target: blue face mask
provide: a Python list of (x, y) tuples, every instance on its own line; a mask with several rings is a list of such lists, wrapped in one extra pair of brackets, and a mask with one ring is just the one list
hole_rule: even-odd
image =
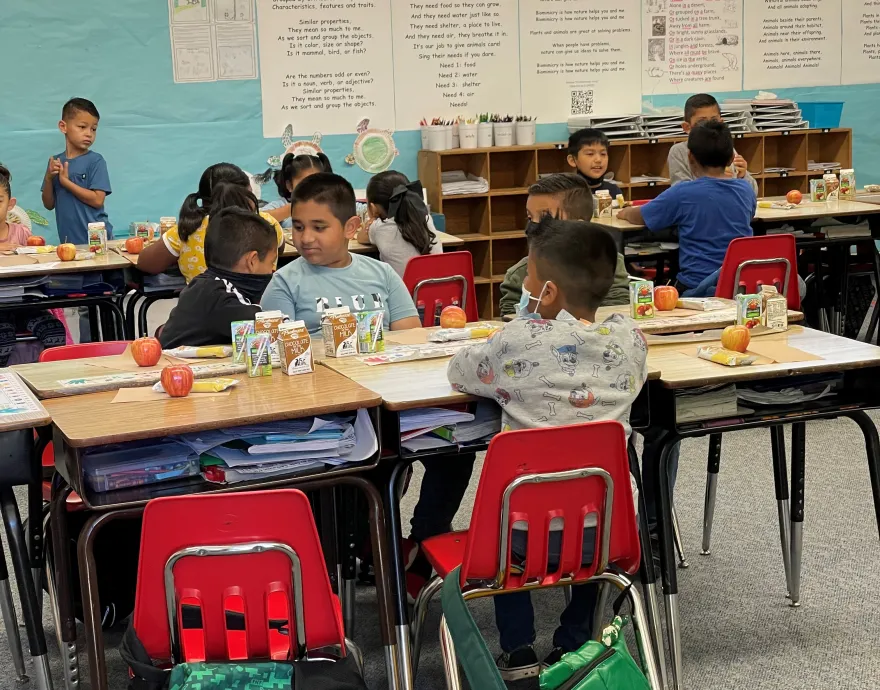
[(532, 314), (538, 314), (537, 307), (535, 311), (530, 311), (529, 308), (531, 301), (537, 301), (539, 306), (547, 285), (546, 280), (537, 299), (523, 286), (522, 289), (522, 294), (518, 304), (517, 313), (518, 316), (526, 316)]

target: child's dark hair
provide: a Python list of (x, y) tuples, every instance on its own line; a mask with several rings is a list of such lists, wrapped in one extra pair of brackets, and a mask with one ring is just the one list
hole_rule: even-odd
[(66, 121), (74, 117), (80, 111), (84, 112), (100, 120), (100, 115), (95, 105), (89, 100), (82, 98), (72, 98), (64, 104), (62, 111), (62, 120)]
[(255, 250), (262, 261), (278, 244), (276, 230), (269, 222), (249, 209), (234, 206), (225, 208), (211, 215), (205, 243), (205, 257), (207, 266), (231, 270), (245, 254)]
[(684, 108), (684, 121), (689, 123), (697, 110), (710, 107), (714, 107), (718, 108), (720, 113), (720, 107), (715, 97), (709, 94), (701, 93), (693, 95), (687, 99)]
[(530, 255), (536, 263), (540, 279), (553, 281), (559, 288), (567, 303), (590, 310), (598, 308), (606, 296), (613, 282), (617, 261), (617, 249), (613, 237), (601, 226), (591, 223), (545, 217), (539, 224), (531, 226), (527, 234)]
[(285, 155), (280, 169), (274, 171), (270, 169), (257, 178), (261, 185), (271, 179), (275, 182), (279, 196), (287, 201), (291, 201), (291, 192), (286, 185), (308, 170), (314, 170), (321, 172), (332, 173), (332, 167), (329, 159), (322, 151), (316, 155), (302, 154), (294, 156), (291, 152)]
[(601, 145), (608, 149), (610, 145), (609, 139), (605, 133), (597, 129), (586, 128), (578, 131), (570, 135), (568, 143), (568, 154), (576, 159), (582, 148), (592, 145)]
[(707, 168), (723, 169), (730, 165), (735, 155), (734, 150), (733, 138), (727, 125), (718, 121), (707, 121), (694, 126), (690, 131), (687, 144), (689, 150), (700, 165)]
[(221, 182), (237, 185), (246, 189), (250, 189), (250, 181), (246, 174), (236, 165), (228, 163), (218, 163), (207, 168), (203, 173), (199, 182), (198, 192), (190, 194), (185, 198), (180, 210), (178, 220), (178, 230), (181, 241), (186, 241), (201, 225), (204, 219), (208, 214), (213, 201), (213, 189)]
[(437, 239), (428, 224), (428, 209), (424, 202), (422, 186), (419, 180), (411, 183), (405, 175), (396, 171), (385, 171), (374, 176), (369, 182), (366, 189), (367, 201), (379, 207), (386, 218), (393, 218), (403, 239), (413, 246), (421, 255), (429, 254)]
[(558, 173), (540, 179), (529, 187), (528, 192), (529, 196), (553, 196), (558, 198), (560, 203), (560, 209), (565, 212), (566, 217), (571, 220), (589, 221), (592, 217), (593, 211), (593, 195), (588, 183), (582, 176), (572, 173)]
[(0, 188), (6, 191), (7, 197), (11, 197), (11, 174), (9, 170), (4, 166), (0, 163)]
[(343, 226), (353, 217), (357, 215), (356, 200), (354, 191), (350, 183), (341, 176), (331, 173), (318, 173), (307, 178), (293, 190), (291, 198), (292, 209), (298, 203), (311, 201), (328, 206), (333, 214)]
[(237, 207), (255, 212), (259, 209), (259, 202), (249, 187), (245, 188), (237, 184), (225, 182), (221, 182), (216, 184), (212, 192), (211, 204), (208, 213), (209, 217), (213, 217), (213, 215), (226, 208), (233, 207)]

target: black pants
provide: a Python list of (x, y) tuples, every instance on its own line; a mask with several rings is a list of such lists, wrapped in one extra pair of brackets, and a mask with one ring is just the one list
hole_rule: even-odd
[(433, 458), (424, 462), (424, 475), (421, 486), (420, 495), (411, 520), (411, 539), (417, 542), (452, 530), (452, 522), (459, 508), (471, 478), (476, 457), (476, 453), (464, 453), (453, 456)]

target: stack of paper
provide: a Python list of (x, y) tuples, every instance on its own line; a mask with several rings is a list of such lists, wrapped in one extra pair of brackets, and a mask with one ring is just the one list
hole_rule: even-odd
[(645, 183), (652, 182), (663, 183), (667, 183), (671, 180), (669, 178), (660, 176), (640, 175), (636, 175), (631, 177), (631, 183)]
[(722, 109), (721, 112), (723, 120), (728, 126), (732, 133), (737, 134), (744, 134), (754, 130), (754, 123), (752, 119), (750, 111), (740, 110), (732, 110)]
[(841, 168), (841, 164), (838, 162), (817, 162), (812, 160), (808, 162), (808, 170), (811, 171), (837, 170)]
[(642, 128), (645, 134), (649, 138), (659, 138), (682, 137), (686, 136), (685, 132), (682, 130), (683, 112), (674, 112), (676, 113), (648, 114), (642, 116)]
[(443, 172), (441, 177), (442, 181), (442, 192), (444, 196), (452, 195), (473, 194), (481, 194), (489, 191), (489, 183), (485, 178), (479, 177), (459, 170)]
[(570, 135), (581, 129), (592, 128), (601, 130), (610, 140), (621, 140), (645, 138), (645, 133), (642, 127), (642, 115), (620, 115), (622, 116), (599, 118), (580, 116), (568, 118), (568, 128)]
[(411, 452), (415, 452), (472, 443), (491, 438), (501, 430), (501, 412), (499, 407), (492, 403), (482, 402), (477, 407), (475, 414), (457, 412), (438, 408), (430, 408), (409, 411), (401, 415), (401, 446)]
[(786, 99), (766, 99), (762, 100), (738, 99), (729, 99), (724, 101), (723, 109), (730, 110), (749, 111), (752, 130), (765, 132), (774, 131), (784, 131), (796, 129), (805, 129), (809, 127), (809, 123), (802, 118), (802, 113), (796, 102)]
[(677, 394), (675, 398), (676, 412), (676, 423), (682, 423), (736, 416), (737, 412), (737, 392), (734, 384), (723, 386), (709, 386), (698, 388)]
[(401, 434), (424, 429), (428, 430), (442, 426), (474, 421), (474, 414), (443, 408), (421, 408), (401, 412), (400, 417), (400, 428)]

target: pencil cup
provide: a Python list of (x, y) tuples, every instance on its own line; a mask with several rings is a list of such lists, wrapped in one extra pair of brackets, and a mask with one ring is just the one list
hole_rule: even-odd
[(448, 149), (447, 140), (448, 135), (447, 128), (441, 125), (437, 125), (428, 127), (428, 136), (427, 149), (433, 151), (442, 151)]
[(496, 122), (494, 125), (494, 134), (495, 146), (501, 147), (512, 146), (514, 143), (514, 129), (515, 123), (511, 122)]
[(428, 133), (431, 127), (427, 125), (423, 125), (420, 127), (421, 139), (421, 148), (424, 150), (428, 149)]
[(454, 127), (449, 125), (444, 126), (446, 137), (446, 149), (456, 148), (453, 143), (453, 131)]
[(516, 145), (535, 145), (536, 135), (535, 121), (527, 121), (525, 122), (516, 122)]
[(478, 126), (475, 122), (474, 124), (459, 123), (458, 127), (459, 135), (459, 144), (462, 149), (472, 149), (477, 147), (478, 143)]
[(477, 135), (478, 147), (483, 148), (493, 146), (493, 124), (489, 122), (482, 122), (478, 124)]
[(449, 127), (451, 134), (451, 148), (455, 149), (460, 148), (460, 134), (459, 129), (457, 124), (454, 124)]

